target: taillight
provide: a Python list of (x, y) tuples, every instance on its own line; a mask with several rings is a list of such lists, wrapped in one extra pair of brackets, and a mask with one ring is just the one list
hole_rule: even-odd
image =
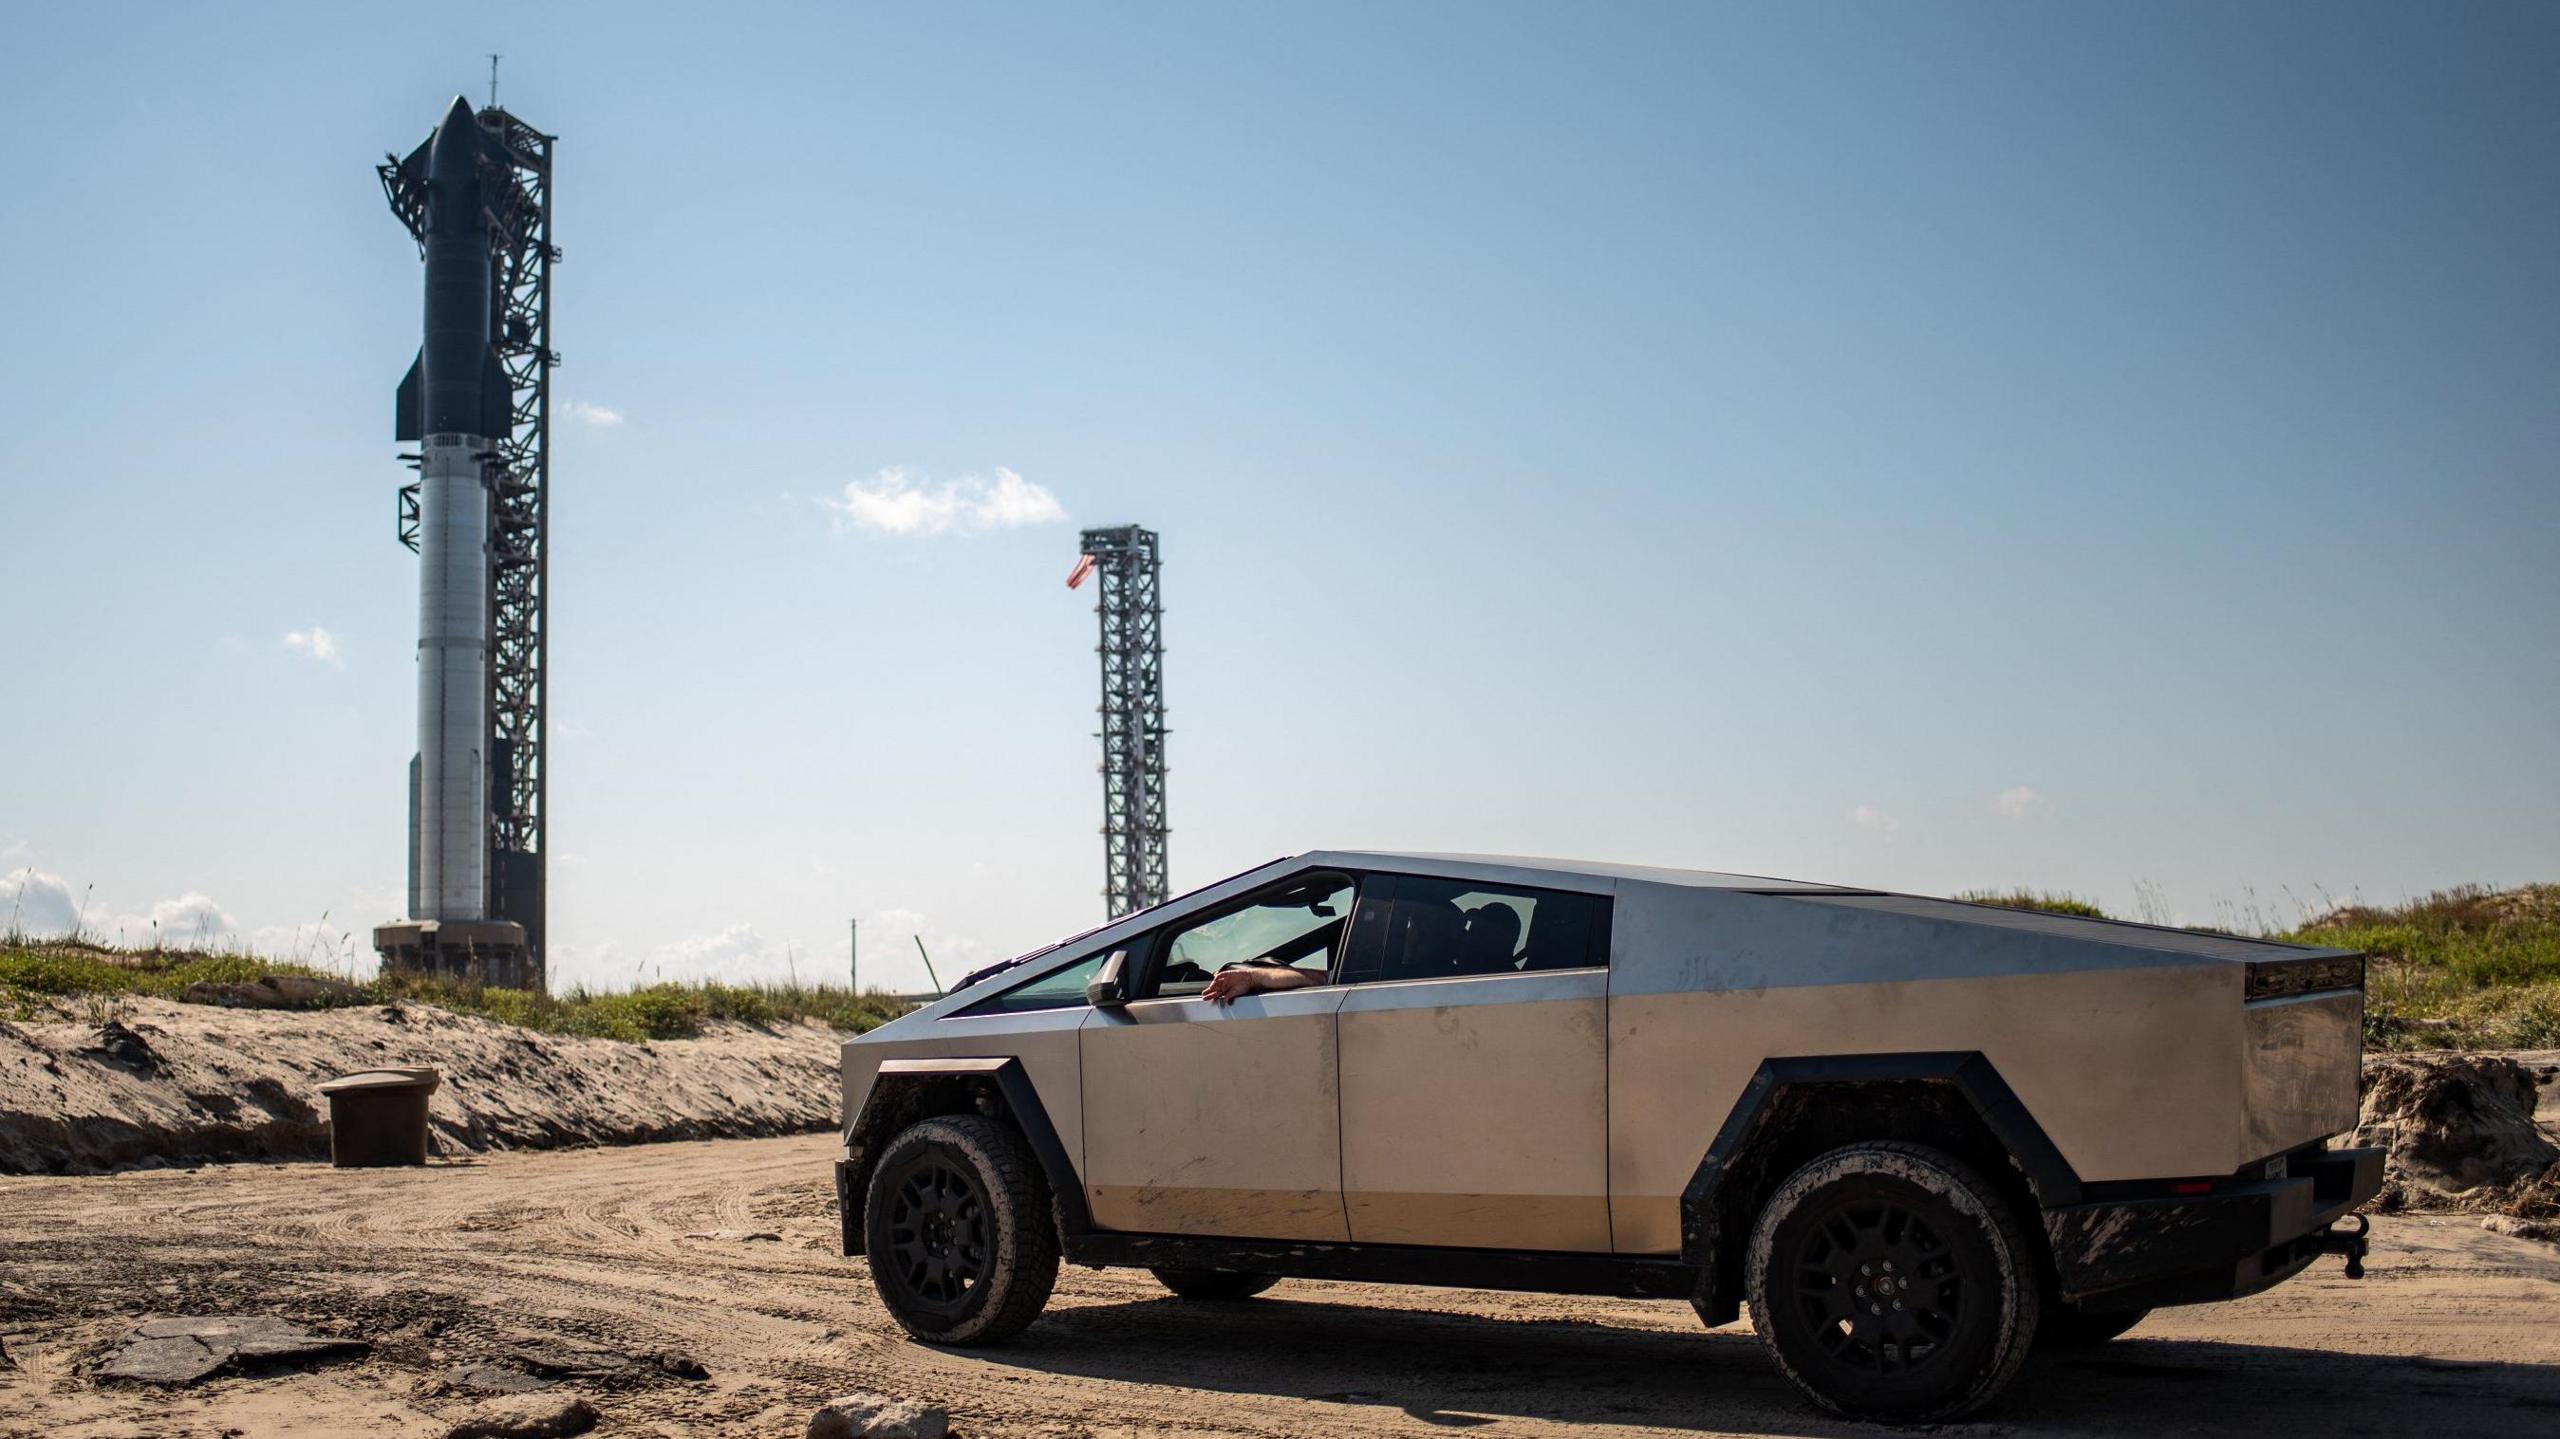
[(2362, 991), (2365, 980), (2365, 960), (2361, 954), (2248, 962), (2246, 966), (2245, 999), (2251, 1002), (2324, 993)]

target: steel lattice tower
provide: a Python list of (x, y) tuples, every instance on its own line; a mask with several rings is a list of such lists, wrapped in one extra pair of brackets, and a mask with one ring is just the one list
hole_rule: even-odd
[[(556, 141), (501, 108), (479, 110), (476, 120), (494, 143), (484, 193), (496, 196), (492, 214), (491, 335), (509, 385), (509, 431), (485, 458), (490, 489), (487, 725), (489, 766), (487, 916), (523, 927), (531, 988), (542, 986), (546, 899), (547, 734), (546, 669), (550, 374), (559, 357), (551, 348), (551, 272), (561, 253), (552, 240), (553, 150)], [(393, 210), (424, 247), (423, 204), (415, 179), (396, 159), (377, 167)], [(398, 538), (418, 550), (419, 485), (399, 491)]]
[(1097, 602), (1102, 699), (1099, 708), (1105, 805), (1102, 831), (1106, 852), (1106, 908), (1111, 918), (1152, 906), (1169, 898), (1165, 793), (1163, 659), (1157, 534), (1136, 525), (1084, 530), (1081, 553), (1092, 557), (1099, 582)]

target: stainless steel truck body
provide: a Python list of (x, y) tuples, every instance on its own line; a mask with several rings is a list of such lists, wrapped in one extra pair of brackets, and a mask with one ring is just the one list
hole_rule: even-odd
[[(2362, 957), (2213, 934), (1745, 876), (1533, 859), (1319, 851), (1274, 862), (979, 975), (937, 1002), (844, 1045), (845, 1154), (836, 1171), (847, 1253), (867, 1253), (889, 1307), (919, 1336), (955, 1343), (1000, 1339), (1035, 1316), (1057, 1262), (1150, 1267), (1181, 1295), (1240, 1298), (1289, 1275), (1682, 1298), (1718, 1325), (1749, 1307), (1782, 1368), (1817, 1401), (1846, 1413), (1912, 1421), (1963, 1412), (1996, 1394), (2034, 1346), (2112, 1338), (2157, 1305), (2239, 1297), (2285, 1279), (2327, 1252), (2361, 1260), (2360, 1228), (2336, 1225), (2380, 1186), (2379, 1152), (2329, 1147), (2357, 1119)], [(1242, 968), (1239, 998), (1200, 997), (1220, 972)]]

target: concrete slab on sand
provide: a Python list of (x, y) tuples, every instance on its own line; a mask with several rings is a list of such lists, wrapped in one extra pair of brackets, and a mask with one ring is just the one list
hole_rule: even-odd
[(264, 1316), (193, 1316), (151, 1320), (139, 1325), (121, 1352), (96, 1372), (100, 1379), (175, 1386), (191, 1385), (230, 1368), (248, 1369), (362, 1355), (371, 1348), (364, 1340), (315, 1334), (289, 1321)]

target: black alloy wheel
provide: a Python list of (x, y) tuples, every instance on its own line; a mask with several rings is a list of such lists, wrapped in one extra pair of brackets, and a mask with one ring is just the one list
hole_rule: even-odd
[(1800, 1252), (1794, 1278), (1794, 1300), (1821, 1344), (1844, 1365), (1881, 1374), (1912, 1372), (1940, 1357), (1958, 1328), (1966, 1300), (1965, 1285), (1947, 1242), (1911, 1207), (1888, 1199), (1844, 1200), (1818, 1219)]
[(925, 1150), (897, 1175), (887, 1218), (890, 1241), (889, 1258), (901, 1274), (908, 1293), (921, 1304), (957, 1312), (989, 1270), (993, 1239), (987, 1193), (973, 1174), (944, 1150)]
[(1060, 1240), (1048, 1184), (1022, 1135), (1010, 1125), (978, 1114), (922, 1119), (887, 1143), (865, 1189), (864, 1247), (876, 1289), (893, 1318), (913, 1336), (930, 1343), (965, 1345), (994, 1343), (1012, 1336), (1036, 1319), (1053, 1289), (1060, 1258)]
[(1745, 1288), (1755, 1328), (1788, 1379), (1824, 1408), (1857, 1418), (1905, 1423), (1946, 1419), (1984, 1404), (2015, 1377), (2033, 1341), (2041, 1300), (2037, 1256), (2006, 1197), (1973, 1169), (1941, 1150), (1880, 1140), (1819, 1155), (1780, 1184), (1761, 1209), (1746, 1256)]

